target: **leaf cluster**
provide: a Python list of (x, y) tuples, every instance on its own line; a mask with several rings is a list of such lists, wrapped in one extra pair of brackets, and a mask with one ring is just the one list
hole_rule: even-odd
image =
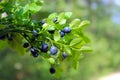
[[(83, 29), (84, 31), (84, 29), (90, 22), (86, 20), (84, 21), (79, 20), (81, 19), (74, 19), (74, 20), (70, 22), (69, 19), (72, 15), (72, 13), (70, 12), (54, 13), (51, 14), (46, 18), (42, 20), (36, 21), (38, 20), (33, 20), (31, 19), (32, 15), (36, 13), (40, 10), (43, 3), (43, 1), (39, 0), (26, 0), (25, 4), (24, 2), (23, 4), (22, 0), (2, 0), (0, 3), (0, 16), (1, 14), (0, 21), (0, 39), (3, 40), (7, 40), (9, 44), (10, 44), (12, 48), (17, 50), (20, 54), (25, 54), (27, 50), (27, 52), (35, 51), (34, 53), (36, 53), (42, 57), (43, 59), (47, 61), (53, 66), (59, 65), (64, 59), (65, 58), (62, 54), (63, 52), (66, 56), (67, 55), (66, 61), (70, 62), (75, 69), (77, 68), (79, 63), (79, 59), (83, 57), (82, 56), (83, 52), (87, 52), (91, 51), (90, 46), (89, 48), (88, 44), (90, 41), (88, 37), (84, 35)], [(63, 31), (64, 33), (64, 29), (65, 27), (69, 27), (71, 31), (69, 33), (65, 33), (65, 35), (61, 37), (60, 31)], [(50, 49), (53, 45), (58, 49), (57, 54), (53, 55), (51, 54)], [(45, 43), (49, 46), (48, 47), (46, 52), (41, 51), (42, 45), (44, 43)], [(23, 45), (23, 44), (27, 42), (29, 44), (28, 48), (24, 48)], [(32, 53), (29, 54), (33, 54), (33, 52)], [(33, 48), (32, 50), (30, 49)]]

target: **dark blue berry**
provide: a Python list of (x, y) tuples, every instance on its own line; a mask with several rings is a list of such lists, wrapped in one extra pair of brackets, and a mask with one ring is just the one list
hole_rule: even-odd
[(48, 50), (48, 45), (45, 43), (43, 43), (41, 48), (41, 52), (47, 52)]
[(64, 33), (70, 33), (71, 31), (70, 27), (65, 27), (63, 30)]
[(28, 44), (27, 42), (23, 44), (23, 47), (26, 48), (29, 46), (29, 42)]
[(30, 49), (31, 52), (34, 52), (35, 50), (34, 46), (33, 48), (32, 46)]
[(62, 38), (65, 34), (63, 31), (60, 31), (60, 35)]
[(50, 73), (53, 74), (56, 72), (55, 68), (51, 67), (50, 69)]
[(57, 17), (53, 19), (53, 22), (56, 23), (58, 19)]
[(36, 49), (34, 48), (36, 47), (31, 47), (30, 50), (33, 56), (34, 57), (38, 57), (38, 53)]
[(38, 35), (38, 31), (34, 29), (33, 32), (33, 34), (36, 38)]
[(64, 51), (62, 54), (62, 55), (64, 59), (68, 56)]
[(38, 53), (36, 52), (34, 52), (32, 53), (33, 57), (38, 57)]
[(57, 47), (53, 46), (51, 46), (50, 51), (51, 54), (54, 55), (58, 52), (58, 51)]

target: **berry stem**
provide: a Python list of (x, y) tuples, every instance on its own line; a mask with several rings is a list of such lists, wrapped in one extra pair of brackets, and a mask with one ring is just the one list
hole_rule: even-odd
[(52, 46), (53, 44), (53, 40), (48, 37), (45, 38), (48, 39), (50, 42)]
[(29, 39), (26, 38), (28, 37), (26, 37), (22, 34), (21, 34), (27, 41), (30, 45), (32, 45), (30, 39), (28, 36)]

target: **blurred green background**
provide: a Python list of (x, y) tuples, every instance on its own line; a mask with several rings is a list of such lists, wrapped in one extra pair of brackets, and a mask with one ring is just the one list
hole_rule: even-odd
[(91, 53), (84, 54), (84, 58), (80, 60), (79, 70), (75, 70), (72, 68), (70, 68), (64, 63), (61, 65), (62, 69), (58, 76), (51, 75), (49, 72), (50, 65), (39, 57), (40, 58), (35, 58), (31, 57), (28, 53), (23, 56), (21, 56), (14, 51), (9, 48), (5, 41), (0, 41), (0, 80), (49, 80), (96, 80), (100, 77), (104, 75), (108, 74), (112, 72), (120, 71), (120, 51), (119, 47), (120, 39), (119, 35), (120, 33), (120, 1), (118, 0), (44, 0), (44, 4), (42, 10), (33, 17), (39, 20), (40, 20), (46, 17), (51, 13), (56, 12), (70, 11), (73, 12), (73, 16), (72, 16), (71, 20), (75, 18), (79, 18), (82, 20), (90, 20), (91, 24), (87, 27), (85, 31), (91, 40), (91, 45), (94, 51)]

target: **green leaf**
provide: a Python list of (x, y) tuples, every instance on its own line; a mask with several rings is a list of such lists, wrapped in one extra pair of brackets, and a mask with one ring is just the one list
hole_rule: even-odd
[(83, 39), (86, 43), (90, 43), (90, 39), (86, 36), (81, 37), (83, 38)]
[(16, 11), (16, 16), (18, 17), (23, 14), (24, 10), (22, 7), (17, 13)]
[(64, 46), (64, 50), (66, 53), (67, 54), (71, 56), (72, 55), (70, 47), (66, 46)]
[(48, 24), (46, 22), (45, 25), (44, 23), (42, 27), (44, 30), (48, 30), (48, 28), (52, 27)]
[(90, 21), (86, 20), (84, 21), (82, 21), (79, 26), (80, 29), (84, 28), (85, 26), (90, 24)]
[(41, 9), (41, 6), (36, 4), (37, 3), (29, 3), (31, 4), (27, 4), (24, 8), (24, 13), (25, 13), (29, 11), (33, 12), (30, 14), (33, 14), (37, 12)]
[(58, 21), (62, 21), (60, 20), (64, 19), (65, 16), (63, 12), (59, 14), (58, 17)]
[(78, 69), (79, 65), (79, 61), (73, 61), (73, 64), (72, 65), (74, 69)]
[(74, 52), (73, 59), (74, 60), (78, 61), (80, 58), (80, 51), (73, 51), (75, 50), (71, 51)]
[(61, 20), (70, 18), (72, 14), (72, 12), (62, 12), (64, 13), (60, 13), (58, 16), (58, 21), (62, 21)]
[(55, 31), (54, 35), (54, 39), (55, 41), (59, 41), (60, 39), (60, 35), (59, 31)]
[(70, 46), (73, 46), (81, 42), (81, 38), (77, 38), (73, 39), (70, 43)]
[(82, 46), (84, 47), (81, 47), (80, 51), (83, 52), (92, 52), (93, 51), (91, 47), (87, 46)]
[(82, 40), (77, 44), (73, 46), (73, 47), (79, 50), (80, 50), (80, 49), (85, 43), (86, 42)]
[(65, 18), (67, 19), (71, 17), (72, 16), (72, 12), (65, 12)]
[(70, 44), (70, 41), (73, 40), (74, 36), (70, 34), (68, 34), (64, 36), (63, 39), (64, 43), (69, 44)]
[(30, 5), (29, 3), (29, 10), (34, 12), (34, 13), (39, 11), (41, 8), (41, 6), (39, 6), (35, 3), (31, 3)]
[(54, 26), (52, 26), (47, 29), (49, 30), (55, 30)]
[(48, 16), (48, 20), (53, 20), (56, 16), (57, 18), (57, 13), (53, 13)]
[(73, 20), (70, 24), (70, 26), (72, 29), (77, 28), (80, 23), (80, 19), (77, 19)]
[(66, 19), (61, 19), (63, 20), (59, 21), (59, 24), (62, 25), (66, 23)]

